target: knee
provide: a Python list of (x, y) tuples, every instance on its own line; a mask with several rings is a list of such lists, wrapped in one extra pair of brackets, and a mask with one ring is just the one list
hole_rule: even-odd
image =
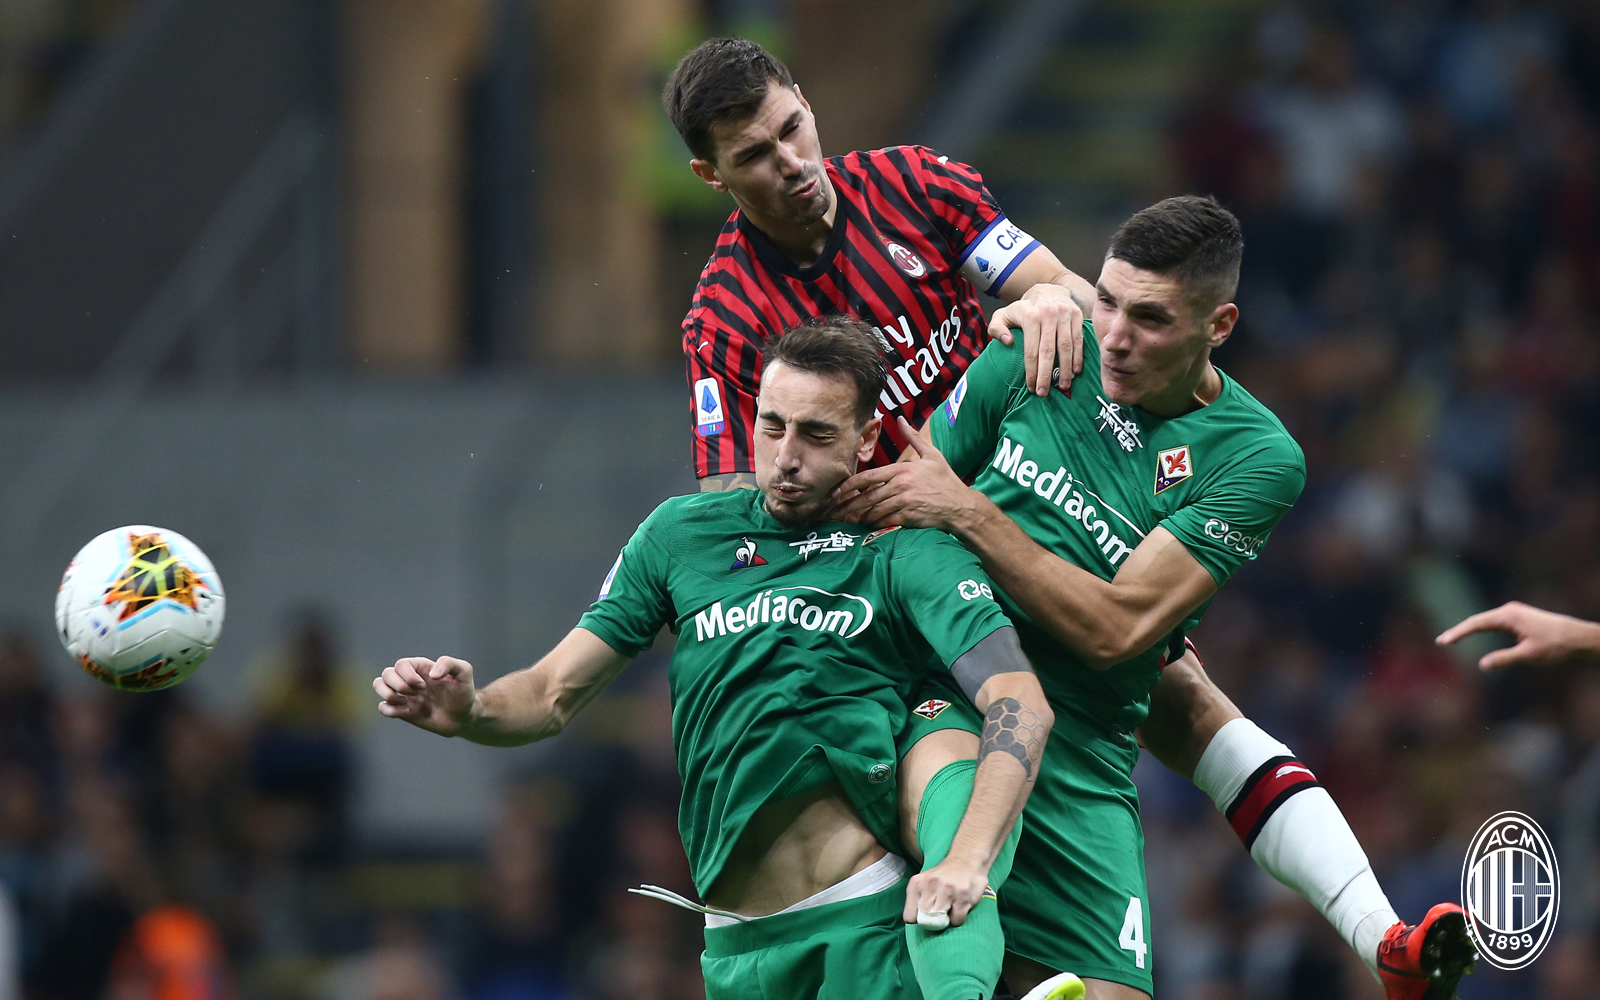
[(1228, 722), (1243, 717), (1238, 708), (1210, 679), (1191, 650), (1183, 657), (1166, 666), (1156, 687), (1152, 692), (1150, 713), (1139, 733), (1142, 742), (1163, 764), (1181, 775), (1190, 776), (1213, 736)]

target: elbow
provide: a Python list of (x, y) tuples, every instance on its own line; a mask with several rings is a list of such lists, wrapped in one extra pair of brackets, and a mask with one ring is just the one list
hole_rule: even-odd
[(1085, 664), (1095, 671), (1105, 671), (1131, 658), (1135, 653), (1130, 642), (1119, 636), (1104, 635), (1094, 637), (1081, 652), (1081, 657)]
[(542, 699), (537, 719), (533, 727), (537, 734), (532, 739), (540, 740), (558, 736), (595, 693), (593, 690), (578, 688), (565, 688), (558, 691), (551, 692)]
[(560, 704), (551, 704), (544, 710), (528, 729), (528, 742), (537, 742), (557, 736), (562, 733), (576, 710), (564, 710)]
[(1055, 720), (1055, 714), (1036, 674), (1029, 671), (1016, 673), (1014, 682), (1007, 690), (999, 693), (998, 697), (1008, 697), (1015, 700), (1010, 709), (1014, 711), (1018, 705), (1032, 716), (1028, 723), (1041, 740), (1052, 730)]
[(1047, 737), (1052, 730), (1055, 720), (1055, 715), (1041, 689), (1035, 711), (1041, 731), (1041, 737)]
[(1159, 622), (1148, 622), (1134, 616), (1118, 616), (1105, 621), (1086, 642), (1081, 652), (1083, 661), (1095, 671), (1104, 671), (1141, 655), (1162, 639), (1163, 632)]

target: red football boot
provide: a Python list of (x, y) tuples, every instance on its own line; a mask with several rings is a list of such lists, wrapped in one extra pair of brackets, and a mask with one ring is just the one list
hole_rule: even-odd
[(1450, 1000), (1456, 996), (1456, 987), (1461, 977), (1471, 972), (1478, 957), (1477, 950), (1467, 930), (1466, 915), (1459, 905), (1441, 902), (1432, 908), (1418, 925), (1412, 926), (1399, 921), (1389, 928), (1378, 947), (1377, 966), (1387, 1000)]

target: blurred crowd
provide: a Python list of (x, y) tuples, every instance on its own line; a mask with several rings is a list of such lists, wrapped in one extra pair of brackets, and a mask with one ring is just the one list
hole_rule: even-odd
[(698, 974), (699, 916), (624, 892), (644, 880), (692, 893), (676, 826), (676, 789), (661, 658), (646, 656), (557, 748), (564, 753), (537, 774), (508, 784), (485, 843), (459, 854), (355, 838), (350, 813), (358, 728), (375, 719), (366, 670), (339, 661), (327, 626), (308, 619), (280, 657), (253, 672), (264, 677), (252, 714), (241, 719), (198, 710), (183, 688), (135, 696), (88, 684), (50, 686), (35, 649), (18, 634), (0, 644), (0, 998), (7, 1000), (464, 1000), (687, 1000), (704, 994)]
[[(1463, 982), (1462, 996), (1578, 998), (1600, 995), (1594, 937), (1595, 773), (1600, 764), (1600, 670), (1588, 667), (1485, 677), (1431, 638), (1466, 613), (1513, 598), (1600, 619), (1600, 78), (1600, 6), (1494, 0), (1407, 2), (1274, 5), (1254, 20), (1231, 56), (1209, 66), (1170, 132), (1183, 190), (1216, 192), (1240, 215), (1246, 238), (1240, 331), (1216, 360), (1279, 415), (1306, 451), (1308, 489), (1262, 555), (1220, 595), (1195, 639), (1212, 673), (1256, 721), (1306, 757), (1349, 817), (1402, 917), (1416, 921), (1431, 903), (1456, 897), (1466, 841), (1485, 818), (1502, 808), (1529, 811), (1556, 837), (1569, 881), (1554, 947), (1528, 973), (1498, 975), (1486, 968)], [(1267, 883), (1193, 788), (1145, 765), (1143, 777), (1161, 982), (1170, 997), (1355, 997), (1370, 985), (1304, 905)]]
[[(1527, 810), (1556, 837), (1568, 882), (1556, 942), (1529, 972), (1469, 976), (1462, 996), (1570, 1000), (1600, 996), (1595, 869), (1600, 850), (1600, 666), (1484, 676), (1431, 638), (1459, 616), (1513, 598), (1600, 620), (1600, 44), (1600, 6), (1589, 0), (1354, 0), (1341, 4), (1277, 3), (1254, 15), (1233, 50), (1208, 63), (1169, 130), (1178, 190), (1215, 193), (1240, 214), (1247, 241), (1240, 330), (1216, 360), (1283, 418), (1308, 455), (1308, 489), (1262, 554), (1216, 600), (1195, 640), (1213, 675), (1250, 716), (1305, 757), (1344, 809), (1404, 919), (1456, 895), (1466, 840), (1491, 812)], [(0, 999), (57, 1000), (673, 1000), (700, 996), (698, 917), (621, 891), (644, 880), (691, 893), (675, 823), (676, 791), (659, 654), (634, 666), (526, 780), (509, 784), (482, 850), (444, 858), (356, 840), (351, 813), (358, 726), (369, 711), (364, 670), (342, 664), (327, 624), (310, 619), (295, 631), (246, 719), (200, 712), (182, 690), (130, 697), (91, 686), (52, 687), (26, 639), (0, 644)], [(1204, 795), (1145, 760), (1138, 770), (1147, 829), (1158, 994), (1178, 1000), (1372, 997), (1372, 980), (1308, 906), (1261, 875)], [(0, 61), (0, 144), (24, 127), (39, 97), (114, 4), (49, 4), (0, 4), (0, 48), (32, 62)], [(19, 21), (26, 10), (81, 13), (80, 20)]]

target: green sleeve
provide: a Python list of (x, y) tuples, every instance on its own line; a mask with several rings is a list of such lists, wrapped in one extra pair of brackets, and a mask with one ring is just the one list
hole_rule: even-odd
[(972, 364), (946, 400), (930, 417), (928, 427), (932, 442), (944, 455), (958, 475), (970, 482), (994, 450), (1002, 420), (1013, 404), (1015, 391), (1022, 385), (1023, 352), (1021, 335), (1019, 330), (1011, 346), (993, 340)]
[(891, 590), (896, 606), (948, 667), (989, 634), (1011, 623), (994, 599), (994, 586), (981, 568), (978, 559), (951, 536), (931, 529), (903, 531), (891, 560)]
[(1245, 562), (1256, 558), (1274, 526), (1287, 512), (1305, 485), (1304, 466), (1275, 464), (1240, 470), (1197, 500), (1177, 510), (1161, 522), (1212, 575), (1220, 587)]
[(673, 607), (667, 587), (669, 557), (657, 533), (661, 512), (659, 507), (636, 531), (619, 555), (603, 583), (597, 600), (578, 622), (578, 626), (595, 634), (619, 653), (634, 657), (649, 648), (662, 627), (673, 620)]

